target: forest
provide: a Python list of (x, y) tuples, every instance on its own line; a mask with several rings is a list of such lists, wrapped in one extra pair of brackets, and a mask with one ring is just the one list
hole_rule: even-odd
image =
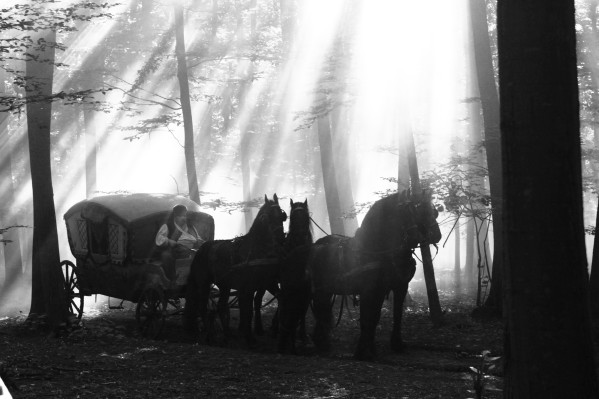
[(73, 397), (380, 398), (599, 398), (596, 360), (599, 341), (599, 244), (595, 233), (599, 218), (599, 0), (546, 1), (464, 0), (416, 2), (404, 0), (2, 0), (0, 12), (0, 398)]

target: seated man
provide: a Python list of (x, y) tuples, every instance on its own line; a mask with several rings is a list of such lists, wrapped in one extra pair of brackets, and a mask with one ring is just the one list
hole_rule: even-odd
[(201, 244), (206, 241), (198, 234), (196, 229), (187, 217), (187, 208), (183, 205), (176, 205), (173, 209), (168, 218), (166, 223), (160, 227), (155, 239), (155, 244), (160, 248), (161, 258), (166, 275), (171, 281), (175, 281), (176, 275), (175, 260), (189, 257), (193, 254), (193, 250), (198, 249)]

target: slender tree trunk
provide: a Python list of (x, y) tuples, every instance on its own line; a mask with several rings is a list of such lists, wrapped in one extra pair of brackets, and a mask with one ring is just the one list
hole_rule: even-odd
[(336, 174), (333, 153), (330, 122), (330, 117), (327, 115), (317, 119), (321, 162), (326, 202), (331, 230), (331, 234), (336, 234), (345, 235), (344, 225), (343, 221), (338, 187), (336, 179)]
[(84, 110), (83, 114), (85, 123), (85, 147), (86, 151), (85, 165), (86, 187), (86, 198), (90, 198), (94, 196), (97, 191), (97, 132), (95, 118), (95, 110)]
[[(443, 321), (442, 313), (435, 279), (433, 263), (429, 245), (425, 245), (421, 244), (421, 252), (424, 276), (425, 280), (429, 305), (429, 309), (432, 321), (435, 326), (441, 325)], [(412, 195), (421, 195), (422, 188), (420, 182), (416, 152), (412, 133), (408, 131), (407, 138), (407, 144), (408, 162), (411, 180)]]
[[(490, 190), (493, 221), (494, 254), (501, 254), (503, 250), (501, 203), (502, 199), (502, 174), (501, 137), (499, 111), (499, 98), (497, 93), (487, 21), (486, 2), (482, 0), (470, 0), (470, 7), (471, 19), (474, 42), (474, 51), (476, 62), (476, 67), (484, 124), (484, 137), (490, 186)], [(501, 256), (494, 256), (493, 258), (491, 290), (484, 306), (489, 314), (502, 314), (502, 265)]]
[(192, 200), (199, 204), (200, 200), (196, 168), (194, 140), (193, 124), (189, 88), (188, 72), (187, 67), (185, 46), (184, 33), (184, 15), (182, 5), (180, 1), (176, 1), (174, 5), (176, 40), (176, 53), (178, 69), (177, 75), (179, 83), (185, 138), (184, 150), (187, 175), (189, 190), (189, 195)]
[[(352, 210), (354, 206), (354, 202), (352, 186), (352, 175), (349, 162), (349, 144), (347, 141), (350, 137), (344, 132), (347, 132), (346, 107), (342, 107), (345, 109), (338, 111), (333, 111), (331, 115), (332, 129), (334, 162), (336, 167), (336, 178), (338, 185), (342, 213), (346, 213)], [(356, 218), (349, 218), (345, 217), (343, 220), (346, 234), (351, 235), (358, 227), (358, 223)]]
[[(505, 313), (504, 398), (599, 398), (589, 313), (588, 276), (584, 240), (577, 70), (574, 1), (547, 2), (543, 0), (498, 0), (498, 33), (503, 167), (504, 173), (503, 252)], [(550, 218), (542, 216), (549, 214), (558, 216)]]
[(474, 287), (475, 265), (474, 259), (475, 257), (475, 227), (474, 218), (470, 216), (467, 220), (466, 227), (466, 255), (464, 271), (464, 276), (466, 285), (469, 290)]
[[(51, 166), (50, 130), (51, 120), (51, 101), (30, 102), (27, 106), (27, 114), (29, 146), (33, 195), (34, 222), (33, 249), (32, 292), (30, 314), (46, 314), (50, 325), (56, 327), (67, 320), (67, 309), (60, 260), (52, 181)], [(54, 59), (54, 46), (48, 45), (45, 50), (39, 52), (40, 60), (44, 61), (31, 60), (26, 63), (26, 73), (28, 77), (28, 96), (48, 96), (52, 94)], [(56, 32), (48, 32), (43, 38), (49, 43), (56, 43)]]
[(461, 234), (460, 230), (459, 219), (455, 226), (454, 231), (455, 240), (454, 251), (454, 273), (455, 283), (458, 284), (461, 282), (461, 239), (460, 234)]

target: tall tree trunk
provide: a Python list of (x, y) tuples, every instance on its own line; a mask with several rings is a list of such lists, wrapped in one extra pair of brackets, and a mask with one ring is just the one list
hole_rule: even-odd
[[(440, 326), (443, 322), (442, 312), (438, 295), (434, 273), (434, 268), (429, 245), (421, 244), (421, 255), (422, 259), (424, 276), (425, 280), (430, 313), (432, 321), (435, 326)], [(420, 182), (416, 152), (412, 133), (407, 131), (407, 144), (408, 162), (411, 180), (412, 195), (421, 195), (422, 188)]]
[(598, 398), (599, 394), (593, 351), (588, 299), (588, 276), (585, 250), (582, 193), (579, 106), (577, 74), (574, 1), (547, 2), (543, 0), (498, 0), (498, 32), (503, 168), (504, 175), (503, 239), (504, 293), (505, 303), (504, 398)]
[[(501, 137), (499, 111), (499, 101), (495, 79), (490, 42), (488, 31), (486, 1), (482, 0), (470, 0), (470, 10), (474, 44), (474, 53), (476, 61), (476, 70), (484, 123), (484, 141), (486, 152), (490, 189), (493, 222), (494, 254), (503, 254), (503, 223), (501, 214), (502, 188), (502, 172)], [(502, 263), (501, 256), (494, 256), (493, 258), (491, 290), (484, 306), (488, 314), (502, 314)]]
[[(51, 147), (50, 142), (51, 112), (51, 100), (27, 103), (27, 112), (28, 132), (33, 198), (34, 220), (32, 278), (32, 290), (30, 314), (46, 314), (50, 325), (56, 327), (67, 320), (67, 305), (61, 270), (51, 170)], [(54, 60), (54, 44), (56, 40), (56, 32), (49, 32), (43, 37), (48, 45), (44, 51), (39, 51), (39, 60), (31, 60), (26, 63), (27, 87), (27, 96), (50, 96), (52, 91)]]
[(331, 234), (345, 235), (345, 230), (344, 226), (337, 182), (333, 151), (333, 146), (331, 134), (330, 118), (328, 114), (317, 119), (317, 124), (323, 179), (327, 209), (328, 211)]
[(185, 138), (184, 149), (185, 157), (185, 161), (190, 198), (194, 201), (199, 204), (200, 199), (196, 169), (193, 124), (189, 88), (188, 72), (185, 47), (184, 30), (184, 16), (182, 4), (177, 0), (174, 5), (176, 40), (176, 53), (178, 69), (177, 75), (179, 83)]
[[(595, 232), (591, 267), (589, 291), (591, 311), (594, 318), (599, 318), (599, 198), (595, 227)], [(590, 68), (593, 93), (592, 100), (593, 108), (597, 110), (599, 106), (599, 58), (594, 51), (590, 51), (588, 55), (590, 58)], [(595, 49), (599, 41), (599, 37), (597, 29), (597, 9), (599, 6), (599, 1), (595, 0), (590, 0), (589, 5), (588, 16), (591, 22), (591, 46)], [(593, 112), (593, 135), (595, 151), (599, 151), (599, 111)], [(599, 158), (593, 162), (593, 167), (595, 174), (595, 188), (599, 191)]]

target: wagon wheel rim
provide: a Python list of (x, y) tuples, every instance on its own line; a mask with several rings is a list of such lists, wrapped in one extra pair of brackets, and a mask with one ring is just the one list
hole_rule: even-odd
[(63, 274), (63, 286), (66, 294), (69, 314), (74, 315), (79, 320), (82, 318), (84, 302), (84, 295), (80, 293), (76, 270), (76, 266), (71, 261), (65, 260), (60, 263)]
[(164, 295), (163, 291), (153, 288), (147, 288), (141, 295), (136, 308), (136, 319), (140, 333), (147, 338), (155, 339), (160, 335), (163, 329), (165, 321), (166, 309), (167, 304)]

